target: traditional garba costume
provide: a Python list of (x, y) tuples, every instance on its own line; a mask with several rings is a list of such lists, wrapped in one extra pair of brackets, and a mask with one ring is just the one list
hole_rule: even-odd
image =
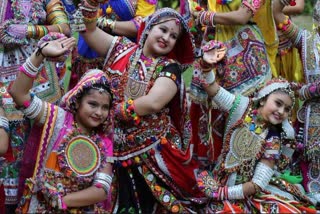
[[(61, 108), (52, 104), (44, 102), (45, 110), (40, 126), (41, 136), (31, 144), (37, 148), (34, 152), (28, 159), (25, 166), (35, 170), (30, 170), (29, 175), (23, 174), (26, 177), (23, 196), (22, 197), (17, 212), (24, 213), (61, 212), (58, 208), (58, 204), (53, 208), (50, 200), (55, 200), (55, 197), (62, 197), (67, 194), (85, 189), (93, 185), (94, 181), (102, 168), (107, 164), (108, 158), (112, 156), (113, 148), (112, 142), (107, 134), (106, 126), (100, 127), (89, 135), (83, 134), (79, 128), (74, 118), (75, 108), (75, 103), (83, 91), (95, 84), (107, 84), (105, 74), (100, 70), (89, 70), (81, 79), (75, 87), (65, 94), (62, 99)], [(68, 208), (68, 212), (75, 213), (96, 212), (100, 213), (107, 212), (103, 203), (98, 203), (92, 205), (74, 208)], [(45, 198), (48, 194), (44, 195), (42, 191), (47, 191), (52, 192), (51, 198)], [(110, 184), (112, 178), (110, 176)]]
[[(289, 86), (288, 81), (275, 79), (271, 81), (263, 88), (258, 93), (253, 99), (239, 95), (234, 95), (230, 93), (223, 88), (220, 88), (217, 94), (211, 99), (218, 105), (220, 109), (228, 113), (223, 141), (223, 148), (216, 165), (213, 171), (203, 171), (199, 174), (198, 183), (199, 187), (212, 199), (207, 208), (206, 212), (221, 213), (229, 212), (248, 213), (253, 213), (258, 212), (265, 213), (300, 213), (305, 212), (316, 213), (315, 209), (309, 208), (312, 204), (309, 199), (302, 193), (298, 187), (274, 175), (286, 167), (290, 161), (295, 147), (294, 134), (294, 130), (287, 119), (283, 121), (280, 126), (259, 126), (254, 123), (258, 117), (255, 107), (260, 100), (275, 91), (281, 90), (287, 92), (294, 100), (294, 95)], [(242, 184), (250, 181), (259, 186), (260, 190), (254, 196), (244, 197)], [(272, 160), (276, 161), (275, 167), (271, 168), (260, 161), (262, 159)]]
[[(252, 12), (253, 17), (246, 25), (224, 25), (213, 23), (209, 19), (202, 21), (209, 23), (206, 27), (204, 34), (203, 44), (211, 40), (221, 41), (227, 47), (227, 51), (225, 59), (216, 65), (216, 70), (217, 82), (227, 90), (235, 94), (250, 95), (255, 91), (256, 86), (271, 79), (275, 58), (277, 51), (277, 38), (273, 21), (267, 22), (264, 20), (272, 20), (272, 11), (271, 0), (238, 0), (222, 1), (210, 0), (208, 3), (208, 14), (236, 11), (242, 5)], [(222, 145), (223, 129), (225, 121), (225, 115), (213, 107), (205, 104), (207, 96), (200, 83), (198, 77), (201, 72), (195, 65), (193, 77), (190, 87), (190, 96), (192, 101), (191, 108), (191, 118), (193, 127), (199, 127), (199, 129), (194, 129), (193, 136), (193, 142), (197, 142), (194, 151), (205, 165), (216, 161), (221, 151)], [(205, 14), (201, 17), (205, 19), (213, 16), (212, 21), (215, 15), (209, 16)]]
[[(114, 153), (115, 179), (113, 185), (114, 192), (113, 197), (113, 212), (131, 212), (149, 213), (162, 211), (167, 212), (185, 212), (196, 211), (196, 204), (203, 203), (196, 198), (204, 195), (196, 188), (195, 173), (199, 165), (192, 159), (192, 146), (190, 142), (191, 125), (188, 116), (185, 90), (182, 78), (182, 65), (192, 64), (194, 57), (192, 39), (187, 26), (181, 15), (172, 9), (165, 8), (159, 10), (149, 17), (147, 21), (141, 25), (139, 40), (138, 45), (123, 37), (115, 37), (107, 56), (104, 69), (108, 76), (114, 95), (114, 106), (128, 102), (129, 107), (131, 101), (147, 94), (154, 84), (157, 78), (162, 77), (169, 78), (175, 82), (178, 88), (177, 93), (171, 101), (159, 112), (140, 117), (140, 122), (136, 117), (131, 121), (123, 121), (117, 108), (113, 108), (114, 120)], [(149, 59), (143, 55), (142, 50), (150, 29), (159, 21), (165, 21), (167, 16), (169, 20), (176, 20), (177, 25), (180, 25), (181, 33), (173, 50), (166, 56)]]

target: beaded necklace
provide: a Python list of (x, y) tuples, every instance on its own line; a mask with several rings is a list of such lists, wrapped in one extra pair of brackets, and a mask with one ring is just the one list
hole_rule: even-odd
[(90, 176), (98, 170), (101, 164), (101, 162), (105, 162), (105, 149), (103, 141), (100, 137), (95, 131), (91, 131), (90, 134), (84, 134), (84, 132), (79, 126), (76, 121), (73, 121), (72, 126), (72, 130), (64, 137), (59, 145), (58, 151), (58, 163), (60, 167), (62, 172), (67, 176), (78, 177), (78, 176), (83, 177)]
[[(258, 111), (257, 109), (251, 110), (251, 108), (249, 112), (246, 116), (244, 120), (248, 125), (249, 123), (249, 130), (254, 132), (255, 133), (260, 135), (265, 129), (266, 127), (266, 125), (263, 121), (262, 123), (263, 119), (258, 115)], [(259, 124), (256, 123), (259, 122)]]
[[(148, 62), (146, 63), (151, 65), (146, 67), (144, 63), (141, 59), (142, 54), (142, 50), (140, 47), (136, 52), (128, 70), (129, 79), (128, 80), (126, 88), (127, 96), (133, 99), (143, 95), (145, 92), (147, 87), (146, 86), (147, 84), (150, 80), (161, 57), (155, 58), (157, 59), (151, 60), (154, 62)], [(139, 73), (140, 80), (132, 79), (135, 73)], [(141, 65), (141, 67), (139, 66), (138, 65), (138, 60)], [(143, 69), (147, 70), (145, 75)], [(143, 71), (141, 73), (139, 69)]]

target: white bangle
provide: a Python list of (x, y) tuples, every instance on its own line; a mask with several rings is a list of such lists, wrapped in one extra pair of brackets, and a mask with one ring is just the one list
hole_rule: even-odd
[(206, 84), (210, 85), (211, 84), (215, 81), (215, 74), (212, 70), (208, 72), (203, 72), (203, 74)]
[(27, 117), (31, 119), (35, 119), (41, 111), (42, 107), (42, 103), (43, 104), (41, 99), (36, 96), (34, 96), (30, 104), (27, 108), (23, 109), (22, 111), (26, 116)]
[(261, 189), (265, 189), (274, 173), (274, 170), (265, 164), (261, 162), (259, 162), (256, 167), (255, 170), (254, 175), (252, 179), (252, 182), (259, 186)]
[(228, 188), (228, 199), (232, 200), (236, 199), (236, 200), (240, 199), (244, 199), (243, 189), (243, 185), (241, 184), (237, 185), (229, 187)]
[(0, 128), (2, 128), (7, 132), (9, 132), (9, 122), (7, 118), (3, 116), (0, 116)]
[(103, 188), (103, 190), (104, 190), (107, 195), (109, 191), (111, 186), (112, 178), (111, 176), (105, 173), (99, 172), (97, 172), (94, 179), (93, 184), (95, 186), (98, 188)]
[(220, 87), (218, 92), (213, 98), (214, 103), (217, 104), (220, 109), (224, 111), (228, 111), (232, 108), (234, 100), (235, 100), (235, 95), (229, 92), (222, 87)]

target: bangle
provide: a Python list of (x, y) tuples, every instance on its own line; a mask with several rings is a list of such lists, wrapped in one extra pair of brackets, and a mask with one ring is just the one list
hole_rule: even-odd
[(110, 29), (112, 32), (115, 28), (115, 20), (109, 19), (107, 19), (106, 22), (106, 27)]
[(274, 170), (265, 164), (261, 162), (259, 162), (256, 167), (255, 170), (254, 175), (252, 179), (252, 182), (257, 185), (262, 189), (265, 189), (274, 173)]
[(59, 25), (61, 24), (56, 24), (57, 27), (59, 31), (59, 33), (63, 33), (63, 30), (61, 26)]
[(203, 72), (208, 72), (212, 70), (212, 66), (204, 61), (203, 59), (200, 59), (199, 64)]
[(229, 187), (228, 186), (227, 195), (228, 199), (232, 200), (235, 199), (244, 199), (243, 189), (243, 185), (241, 184), (238, 185)]
[(207, 72), (203, 73), (204, 79), (205, 77), (205, 83), (203, 83), (207, 86), (212, 85), (210, 84), (214, 83), (215, 79), (215, 74), (212, 70), (211, 72)]
[(140, 123), (140, 119), (139, 115), (135, 112), (135, 109), (134, 100), (132, 100), (131, 97), (128, 101), (124, 101), (118, 105), (117, 106), (115, 111), (117, 112), (115, 113), (119, 118), (120, 119), (124, 121), (132, 121), (137, 125), (141, 124)]
[(219, 109), (226, 111), (229, 111), (232, 107), (235, 99), (235, 95), (231, 93), (222, 87), (220, 87), (217, 93), (213, 98), (213, 102), (217, 105), (218, 105)]
[(289, 16), (285, 16), (285, 18), (282, 23), (281, 21), (277, 26), (278, 29), (280, 30), (284, 30), (285, 31), (286, 30), (288, 25), (289, 25), (291, 21), (290, 22)]
[(261, 190), (259, 186), (253, 182), (251, 182), (254, 188), (255, 192), (255, 194), (260, 193)]
[(0, 128), (3, 128), (8, 134), (9, 132), (9, 122), (7, 118), (3, 116), (0, 116)]

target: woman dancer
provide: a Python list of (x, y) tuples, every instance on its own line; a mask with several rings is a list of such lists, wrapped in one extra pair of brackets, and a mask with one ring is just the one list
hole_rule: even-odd
[[(184, 86), (181, 75), (183, 71), (182, 65), (192, 64), (194, 57), (193, 46), (188, 27), (179, 13), (169, 8), (163, 8), (153, 14), (141, 25), (138, 45), (125, 38), (112, 36), (98, 29), (95, 23), (86, 23), (87, 30), (83, 35), (89, 46), (102, 56), (106, 56), (104, 69), (111, 83), (111, 88), (114, 94), (114, 106), (111, 111), (114, 116), (114, 154), (115, 168), (113, 185), (114, 189), (112, 212), (124, 212), (149, 213), (162, 211), (167, 212), (184, 212), (197, 211), (196, 205), (201, 202), (193, 197), (204, 196), (196, 189), (195, 175), (198, 165), (192, 158), (192, 146), (190, 142), (190, 124), (187, 113)], [(92, 12), (99, 4), (92, 0), (83, 2), (83, 6), (89, 8)]]
[[(143, 18), (150, 14), (154, 13), (157, 5), (157, 0), (113, 0), (109, 0), (105, 3), (101, 4), (99, 9), (98, 14), (97, 26), (101, 29), (113, 35), (125, 36), (129, 38), (133, 41), (137, 41), (136, 40), (137, 33)], [(101, 57), (94, 51), (88, 46), (83, 37), (79, 34), (78, 47), (74, 52), (72, 56), (72, 62), (72, 72), (71, 87), (75, 84), (85, 71), (90, 68), (98, 68), (102, 69), (104, 60), (105, 59)]]

